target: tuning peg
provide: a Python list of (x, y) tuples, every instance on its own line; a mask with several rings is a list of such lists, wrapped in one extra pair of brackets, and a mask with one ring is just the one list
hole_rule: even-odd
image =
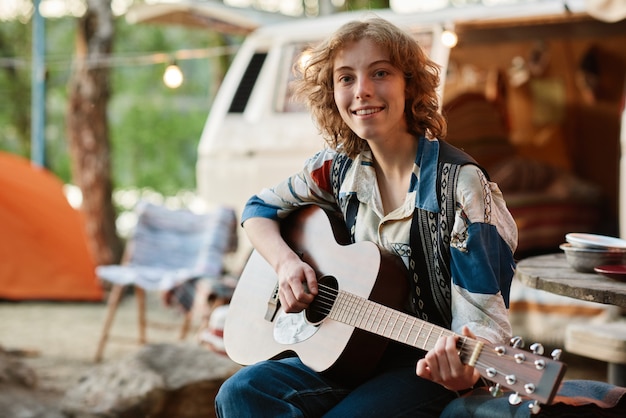
[(511, 405), (517, 405), (521, 403), (522, 399), (519, 395), (517, 391), (509, 396), (508, 400)]
[(551, 352), (551, 356), (553, 360), (557, 361), (559, 360), (562, 353), (562, 350), (560, 349), (555, 349)]
[(511, 338), (510, 343), (512, 347), (517, 348), (522, 348), (524, 347), (524, 343), (523, 338), (519, 336), (514, 336), (516, 337)]
[(541, 408), (540, 404), (536, 400), (530, 403), (529, 403), (528, 407), (530, 411), (531, 415), (532, 415), (536, 414), (540, 412)]
[(546, 365), (546, 363), (545, 359), (541, 358), (534, 361), (534, 364), (537, 370), (541, 370), (545, 369)]
[(491, 386), (489, 389), (490, 394), (494, 397), (500, 396), (502, 393), (501, 387), (499, 383), (498, 382), (495, 386)]
[(531, 383), (528, 383), (524, 385), (525, 392), (528, 394), (532, 394), (536, 391), (536, 387), (535, 384)]
[(531, 351), (535, 354), (539, 355), (543, 355), (544, 353), (544, 348), (542, 344), (538, 343), (533, 343), (530, 347)]

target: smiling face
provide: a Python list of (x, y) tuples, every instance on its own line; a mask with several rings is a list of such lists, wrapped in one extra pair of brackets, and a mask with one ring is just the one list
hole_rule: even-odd
[(341, 116), (345, 122), (359, 137), (369, 141), (379, 142), (392, 140), (400, 137), (408, 131), (404, 113), (405, 107), (405, 81), (403, 73), (391, 64), (388, 53), (371, 40), (365, 38), (349, 44), (337, 53), (334, 61), (333, 72), (334, 99)]

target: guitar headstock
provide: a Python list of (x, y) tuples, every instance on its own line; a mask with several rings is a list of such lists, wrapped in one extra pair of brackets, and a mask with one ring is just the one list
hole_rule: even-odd
[(543, 356), (544, 349), (542, 345), (537, 343), (530, 345), (530, 351), (522, 350), (523, 342), (521, 338), (516, 337), (511, 340), (511, 345), (495, 345), (485, 344), (478, 356), (474, 365), (482, 376), (494, 384), (489, 390), (494, 397), (502, 393), (501, 386), (516, 392), (509, 397), (509, 402), (514, 405), (521, 403), (524, 397), (533, 400), (529, 407), (536, 413), (539, 409), (539, 404), (551, 404), (567, 368), (565, 364), (559, 361), (561, 350), (554, 350), (551, 354), (551, 359)]

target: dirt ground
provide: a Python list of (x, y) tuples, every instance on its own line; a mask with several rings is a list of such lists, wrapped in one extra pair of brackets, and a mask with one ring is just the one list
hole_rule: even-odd
[[(44, 302), (14, 302), (0, 301), (0, 345), (6, 350), (21, 352), (25, 363), (34, 370), (38, 377), (38, 389), (60, 396), (68, 388), (74, 385), (85, 371), (95, 365), (94, 358), (106, 311), (106, 303)], [(137, 341), (137, 310), (134, 297), (128, 294), (123, 300), (118, 310), (111, 332), (111, 339), (104, 352), (104, 361), (111, 361), (133, 353), (139, 349)], [(156, 294), (148, 294), (147, 313), (148, 320), (162, 324), (166, 323), (173, 325), (168, 329), (150, 327), (148, 331), (148, 342), (178, 342), (179, 326), (182, 322), (182, 315), (174, 309), (164, 307)], [(565, 379), (589, 379), (606, 381), (606, 363), (601, 362), (564, 353), (562, 360), (569, 365)], [(190, 344), (197, 344), (196, 335), (199, 319), (196, 320), (185, 341)]]
[[(82, 373), (95, 365), (94, 359), (106, 312), (106, 303), (48, 302), (18, 302), (0, 301), (0, 344), (5, 350), (19, 353), (25, 363), (35, 371), (38, 377), (38, 389), (62, 392), (75, 383)], [(123, 299), (118, 309), (110, 334), (110, 339), (105, 349), (103, 362), (121, 358), (138, 350), (137, 308), (133, 295), (128, 295)], [(148, 342), (178, 342), (179, 328), (183, 318), (179, 312), (173, 309), (164, 307), (156, 294), (149, 294), (147, 300), (147, 321), (158, 323), (160, 327), (149, 327), (147, 333)], [(197, 344), (195, 338), (196, 323), (185, 340), (190, 344)]]

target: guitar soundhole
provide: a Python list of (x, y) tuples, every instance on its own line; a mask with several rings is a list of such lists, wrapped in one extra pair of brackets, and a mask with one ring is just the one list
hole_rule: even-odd
[(338, 292), (338, 280), (333, 276), (327, 275), (321, 277), (318, 281), (318, 295), (305, 311), (306, 320), (312, 324), (318, 324), (324, 320), (328, 315), (336, 299)]

